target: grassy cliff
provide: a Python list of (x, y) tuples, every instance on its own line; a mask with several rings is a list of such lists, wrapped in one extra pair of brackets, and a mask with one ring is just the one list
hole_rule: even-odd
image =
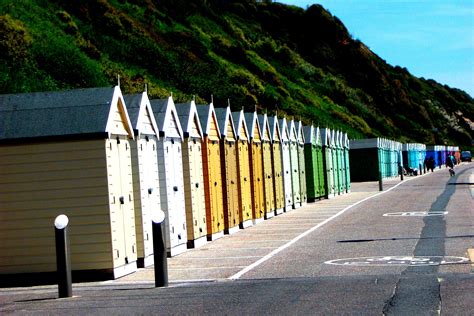
[(201, 0), (197, 1), (173, 0), (156, 1), (146, 0), (26, 0), (10, 1), (0, 0), (0, 93), (13, 93), (111, 85), (117, 83), (117, 75), (121, 76), (121, 87), (124, 93), (142, 92), (147, 82), (149, 95), (155, 99), (172, 93), (176, 101), (185, 101), (195, 96), (198, 102), (209, 101), (213, 94), (215, 106), (226, 106), (229, 98), (232, 109), (260, 110), (301, 119), (306, 123), (338, 128), (347, 131), (351, 138), (382, 136), (403, 141), (416, 141), (425, 143), (470, 145), (473, 137), (474, 101), (467, 93), (430, 80), (414, 77), (404, 68), (391, 66), (360, 42), (353, 39), (341, 21), (317, 4), (305, 9), (274, 3), (259, 3), (252, 1)]

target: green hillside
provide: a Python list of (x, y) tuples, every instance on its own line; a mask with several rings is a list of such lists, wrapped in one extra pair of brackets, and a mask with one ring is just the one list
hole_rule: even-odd
[(209, 102), (213, 94), (215, 106), (226, 106), (229, 98), (232, 109), (260, 110), (300, 119), (307, 123), (338, 128), (347, 131), (351, 138), (382, 136), (401, 141), (414, 141), (426, 143), (470, 145), (474, 134), (470, 126), (474, 118), (474, 99), (464, 92), (426, 79), (414, 77), (404, 68), (390, 66), (358, 40), (353, 39), (341, 21), (317, 4), (305, 9), (280, 4), (249, 1), (202, 0), (198, 1), (172, 0), (157, 1), (145, 0), (26, 0), (10, 1), (0, 0), (0, 94), (113, 85), (120, 74), (121, 89), (125, 94), (143, 91), (146, 82), (151, 98), (161, 98), (171, 94), (179, 102), (196, 97), (197, 102)]

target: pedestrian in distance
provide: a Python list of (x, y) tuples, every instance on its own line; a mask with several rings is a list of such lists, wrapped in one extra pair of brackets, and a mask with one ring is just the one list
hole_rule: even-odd
[(428, 160), (428, 165), (427, 163), (428, 170), (431, 170), (431, 172), (434, 172), (435, 164), (434, 158), (432, 157), (431, 156)]

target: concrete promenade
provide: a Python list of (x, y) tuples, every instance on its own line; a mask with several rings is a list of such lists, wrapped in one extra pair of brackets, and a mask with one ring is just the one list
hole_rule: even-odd
[[(471, 314), (474, 309), (474, 277), (473, 272), (474, 252), (472, 219), (474, 200), (474, 169), (472, 163), (456, 167), (459, 175), (450, 178), (445, 168), (419, 176), (383, 180), (384, 191), (380, 192), (378, 182), (352, 183), (351, 193), (308, 204), (197, 248), (168, 259), (169, 288), (154, 288), (154, 267), (150, 266), (116, 280), (73, 284), (73, 298), (58, 299), (57, 285), (8, 288), (0, 288), (0, 314), (74, 314), (78, 315), (187, 314), (241, 315), (246, 314), (356, 314), (379, 315), (383, 311), (401, 311), (416, 315), (418, 302), (430, 302), (426, 310), (437, 306), (439, 299), (440, 310), (448, 314)], [(386, 266), (382, 267), (350, 266), (340, 267), (326, 264), (328, 260), (372, 256), (421, 255), (433, 252), (441, 254), (468, 257), (462, 264), (447, 265), (439, 268)], [(387, 212), (425, 210), (436, 211), (440, 207), (449, 212), (447, 219), (414, 217), (387, 218), (381, 215)], [(397, 304), (411, 297), (416, 299), (416, 303)], [(415, 295), (424, 291), (428, 294), (424, 296)]]

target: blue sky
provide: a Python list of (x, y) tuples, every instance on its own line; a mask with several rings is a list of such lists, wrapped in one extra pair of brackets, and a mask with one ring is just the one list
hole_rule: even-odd
[(411, 74), (428, 79), (433, 79), (443, 84), (464, 90), (474, 97), (474, 0), (321, 0), (317, 1), (301, 0), (279, 0), (278, 2), (296, 5), (304, 8), (315, 3), (319, 3), (342, 21), (355, 39), (359, 39), (375, 53), (392, 65), (397, 65), (407, 68)]

